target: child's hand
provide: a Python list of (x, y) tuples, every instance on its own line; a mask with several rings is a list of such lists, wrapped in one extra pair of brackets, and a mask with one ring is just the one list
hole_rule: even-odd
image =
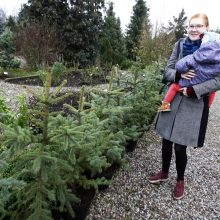
[(187, 87), (182, 87), (184, 88), (179, 89), (179, 93), (180, 91), (183, 95), (188, 97), (187, 91)]
[(195, 71), (194, 70), (190, 70), (186, 73), (182, 73), (181, 76), (181, 78), (190, 80), (191, 79), (195, 77), (196, 75)]
[(179, 88), (179, 92), (181, 92), (184, 96), (191, 97), (196, 97), (196, 94), (193, 87), (184, 87), (180, 89)]

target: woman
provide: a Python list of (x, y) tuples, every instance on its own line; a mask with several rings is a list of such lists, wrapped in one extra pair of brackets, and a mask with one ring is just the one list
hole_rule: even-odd
[[(201, 34), (201, 38), (202, 42), (200, 48), (192, 54), (186, 56), (179, 60), (178, 61), (175, 66), (176, 71), (181, 73), (185, 73), (192, 69), (196, 72), (196, 76), (189, 80), (181, 78), (178, 83), (173, 83), (170, 85), (168, 90), (161, 105), (158, 110), (159, 112), (164, 111), (171, 111), (170, 104), (175, 96), (179, 91), (181, 87), (189, 87), (197, 84), (202, 83), (217, 76), (220, 72), (219, 73), (220, 67), (220, 34), (213, 32), (206, 32), (203, 34)], [(214, 92), (209, 95), (209, 108), (214, 100), (215, 92)]]
[[(156, 124), (156, 131), (162, 138), (162, 170), (155, 175), (148, 178), (149, 183), (159, 183), (168, 180), (168, 175), (172, 154), (172, 146), (174, 145), (176, 159), (177, 181), (173, 193), (173, 199), (181, 199), (184, 195), (184, 174), (187, 162), (187, 157), (186, 150), (187, 146), (202, 147), (204, 143), (209, 111), (208, 102), (208, 95), (212, 92), (220, 89), (220, 73), (217, 77), (200, 84), (195, 85), (192, 87), (182, 88), (180, 92), (175, 97), (171, 104), (172, 110), (171, 112), (163, 112), (159, 113)], [(181, 39), (175, 45), (166, 69), (166, 80), (172, 82), (178, 82), (179, 78), (188, 79), (192, 78), (197, 74), (192, 70), (186, 73), (178, 73), (175, 69), (176, 62), (183, 57), (193, 53), (195, 51), (200, 47), (201, 42), (200, 35), (209, 30), (209, 24), (208, 17), (204, 14), (196, 14), (189, 20), (188, 37)], [(177, 55), (178, 48), (178, 44), (180, 44), (180, 53)]]

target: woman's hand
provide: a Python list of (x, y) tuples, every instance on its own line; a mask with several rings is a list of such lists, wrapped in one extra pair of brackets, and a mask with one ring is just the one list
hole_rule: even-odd
[(181, 76), (181, 78), (189, 80), (195, 77), (196, 75), (195, 71), (194, 70), (190, 70), (186, 73), (182, 73)]

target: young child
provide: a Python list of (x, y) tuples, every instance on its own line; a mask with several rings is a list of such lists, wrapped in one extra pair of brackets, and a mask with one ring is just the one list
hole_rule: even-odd
[[(167, 92), (165, 96), (164, 100), (158, 110), (159, 112), (166, 111), (171, 111), (170, 107), (170, 103), (171, 103), (176, 94), (181, 88), (186, 87), (192, 87), (192, 86), (203, 82), (213, 78), (220, 73), (220, 34), (212, 32), (206, 32), (201, 35), (202, 41), (200, 48), (196, 50), (193, 54), (188, 55), (179, 60), (176, 64), (175, 69), (180, 73), (185, 73), (192, 70), (196, 73), (195, 77), (189, 80), (180, 78), (179, 83), (172, 83)], [(214, 100), (215, 94), (214, 92), (209, 95), (209, 108)]]

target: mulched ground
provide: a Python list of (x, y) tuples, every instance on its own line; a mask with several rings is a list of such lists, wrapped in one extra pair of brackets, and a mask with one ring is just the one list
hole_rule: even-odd
[[(57, 82), (53, 81), (52, 85), (53, 87), (56, 86), (60, 85), (63, 80), (67, 80), (67, 84), (64, 86), (69, 87), (78, 87), (84, 85), (88, 85), (92, 86), (102, 84), (107, 83), (107, 80), (105, 75), (95, 75), (91, 76), (84, 74), (81, 72), (73, 72), (71, 73), (66, 73), (62, 74), (60, 78)], [(0, 79), (5, 80), (9, 83), (23, 85), (37, 86), (41, 86), (43, 85), (41, 80), (38, 76), (22, 77), (10, 78), (6, 76), (2, 75)]]
[[(76, 89), (69, 97), (64, 99), (63, 101), (59, 103), (54, 105), (51, 109), (51, 111), (61, 111), (63, 108), (63, 104), (66, 103), (72, 105), (70, 106), (78, 107), (79, 93), (80, 87), (84, 85), (88, 87), (94, 87), (98, 85), (102, 85), (107, 83), (107, 80), (105, 75), (99, 75), (101, 76), (94, 75), (90, 77), (86, 76), (81, 72), (73, 72), (71, 73), (65, 73), (61, 75), (60, 79), (56, 82), (52, 82), (52, 87), (55, 87), (61, 84), (63, 80), (67, 80), (67, 82), (65, 86), (65, 88), (69, 88), (69, 90), (71, 90), (70, 88), (79, 88), (77, 93)], [(27, 85), (33, 87), (41, 87), (44, 85), (39, 77), (40, 76), (20, 77), (12, 78), (8, 78), (8, 76), (3, 75), (0, 79), (0, 80), (5, 81), (9, 84), (18, 85)], [(30, 105), (34, 108), (34, 103), (37, 101), (32, 96), (29, 101), (30, 101)], [(67, 92), (65, 89), (58, 95), (62, 95), (66, 93)], [(70, 113), (65, 110), (66, 115)]]

